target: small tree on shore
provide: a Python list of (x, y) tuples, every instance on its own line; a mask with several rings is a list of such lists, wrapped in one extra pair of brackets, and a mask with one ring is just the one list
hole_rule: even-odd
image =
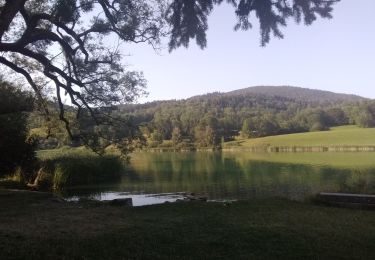
[(171, 139), (174, 146), (175, 146), (181, 142), (182, 141), (182, 137), (180, 128), (178, 127), (174, 127), (172, 133), (172, 135)]

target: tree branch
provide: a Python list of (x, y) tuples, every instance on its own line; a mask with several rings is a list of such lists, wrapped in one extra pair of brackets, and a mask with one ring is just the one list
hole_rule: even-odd
[(16, 15), (24, 5), (26, 1), (27, 0), (6, 0), (6, 1), (5, 5), (1, 8), (0, 13), (0, 42), (5, 32), (8, 30), (11, 23)]
[(41, 94), (39, 89), (35, 83), (32, 79), (30, 75), (27, 71), (22, 68), (19, 67), (13, 63), (9, 61), (5, 58), (0, 56), (0, 62), (13, 70), (18, 73), (22, 74), (26, 79), (30, 85), (33, 89), (38, 98), (39, 102), (43, 108), (44, 112), (45, 112), (47, 121), (51, 120), (50, 119), (49, 115), (49, 111), (46, 104), (44, 99)]

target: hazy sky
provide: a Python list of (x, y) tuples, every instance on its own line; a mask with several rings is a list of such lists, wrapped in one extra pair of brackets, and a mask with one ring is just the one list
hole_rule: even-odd
[(244, 32), (233, 32), (235, 18), (233, 8), (227, 5), (218, 6), (209, 18), (208, 45), (203, 51), (192, 42), (188, 49), (180, 48), (170, 54), (166, 48), (157, 54), (150, 46), (140, 45), (124, 48), (124, 52), (133, 55), (126, 60), (132, 69), (142, 70), (148, 82), (149, 97), (140, 99), (141, 102), (165, 99), (179, 99), (215, 91), (225, 92), (256, 85), (287, 85), (326, 90), (343, 93), (352, 93), (368, 97), (375, 98), (375, 16), (373, 12), (375, 8), (375, 0), (342, 0), (335, 7), (333, 20), (319, 20), (311, 26), (297, 25), (291, 20), (289, 26), (283, 29), (285, 37), (282, 41), (274, 37), (266, 47), (260, 47), (259, 25), (255, 24), (252, 30)]

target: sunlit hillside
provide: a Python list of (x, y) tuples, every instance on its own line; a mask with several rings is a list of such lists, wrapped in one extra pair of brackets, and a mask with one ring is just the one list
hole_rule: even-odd
[(342, 126), (338, 127), (334, 127), (327, 131), (312, 132), (271, 136), (260, 138), (253, 138), (234, 141), (226, 143), (226, 147), (231, 146), (247, 147), (264, 145), (279, 146), (327, 146), (362, 145), (364, 146), (369, 145), (375, 145), (375, 128), (360, 128), (356, 126)]

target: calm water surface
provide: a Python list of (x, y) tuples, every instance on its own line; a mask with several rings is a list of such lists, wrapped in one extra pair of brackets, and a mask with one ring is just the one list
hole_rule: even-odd
[(303, 200), (320, 192), (342, 192), (375, 194), (375, 153), (287, 153), (259, 154), (243, 152), (183, 152), (179, 153), (167, 152), (160, 153), (142, 152), (133, 155), (131, 164), (119, 183), (92, 187), (82, 187), (66, 191), (64, 195), (71, 199), (86, 197), (103, 200), (132, 197), (134, 206), (161, 203), (167, 201), (172, 202), (182, 197), (183, 192), (194, 193), (207, 196), (209, 200), (234, 200), (271, 197), (283, 197), (295, 200)]

